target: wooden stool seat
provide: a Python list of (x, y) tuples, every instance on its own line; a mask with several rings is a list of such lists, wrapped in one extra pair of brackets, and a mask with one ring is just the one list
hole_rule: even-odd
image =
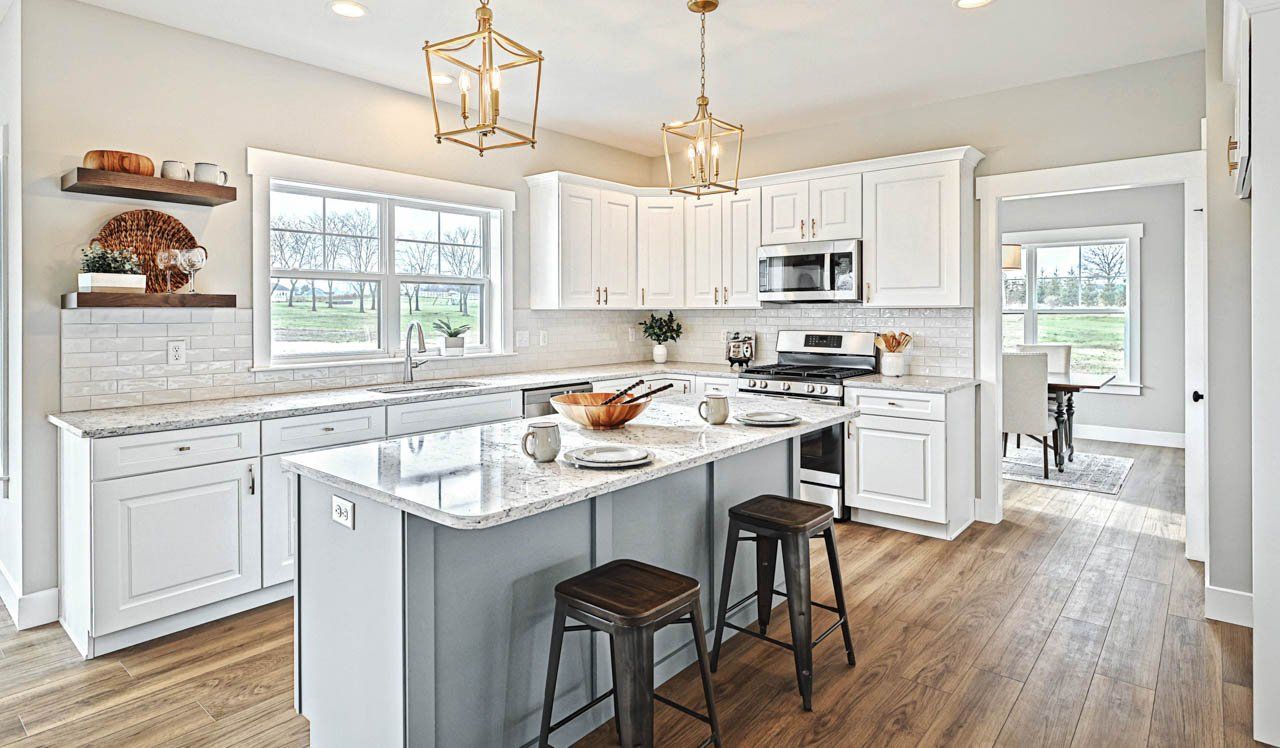
[(809, 533), (833, 521), (834, 511), (830, 506), (774, 495), (761, 495), (730, 508), (729, 515), (752, 525), (787, 532), (802, 532)]
[(556, 597), (567, 603), (570, 608), (581, 610), (612, 624), (626, 626), (644, 626), (663, 619), (688, 607), (689, 603), (699, 597), (699, 583), (693, 578), (634, 560), (620, 558), (561, 582), (555, 588)]

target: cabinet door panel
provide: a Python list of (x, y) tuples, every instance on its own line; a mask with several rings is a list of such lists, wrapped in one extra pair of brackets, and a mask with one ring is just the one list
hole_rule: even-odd
[(646, 308), (666, 308), (683, 306), (685, 294), (684, 197), (641, 197), (638, 201), (638, 233), (637, 242), (640, 292), (640, 306)]
[(281, 468), (281, 455), (263, 457), (262, 481), (262, 569), (263, 588), (294, 579), (296, 527), (297, 521), (295, 495), (297, 479), (295, 475), (284, 472)]
[(257, 458), (93, 484), (93, 635), (100, 636), (261, 588), (261, 511), (258, 493), (260, 472)]
[(595, 262), (595, 280), (592, 285), (603, 287), (602, 304), (611, 307), (624, 308), (637, 306), (636, 209), (636, 196), (605, 190), (600, 192), (600, 241)]
[(809, 239), (828, 240), (843, 240), (860, 238), (862, 234), (862, 174), (853, 174), (814, 180), (809, 183), (810, 230)]
[(740, 191), (737, 195), (724, 195), (723, 202), (722, 304), (734, 307), (759, 307), (758, 292), (758, 252), (761, 242), (760, 189), (754, 188)]
[(869, 292), (866, 304), (874, 306), (952, 306), (961, 304), (961, 265), (960, 166), (957, 161), (870, 172), (864, 176), (864, 273)]
[(523, 416), (523, 398), (521, 392), (515, 391), (388, 406), (387, 411), (387, 436), (397, 436), (424, 433), (519, 418)]
[(712, 307), (720, 305), (722, 280), (722, 228), (721, 197), (716, 196), (687, 201), (685, 210), (686, 268), (686, 307)]
[(561, 306), (565, 308), (585, 308), (598, 306), (596, 290), (596, 262), (601, 233), (599, 218), (600, 190), (568, 184), (561, 186), (560, 232)]
[(771, 185), (761, 188), (763, 220), (762, 243), (768, 245), (803, 241), (808, 238), (808, 229), (807, 222), (810, 215), (808, 181), (777, 185)]
[(853, 507), (935, 522), (946, 522), (945, 423), (904, 418), (891, 418), (876, 416), (862, 416), (854, 420), (854, 447), (851, 458), (854, 462), (849, 471), (853, 483), (848, 502)]

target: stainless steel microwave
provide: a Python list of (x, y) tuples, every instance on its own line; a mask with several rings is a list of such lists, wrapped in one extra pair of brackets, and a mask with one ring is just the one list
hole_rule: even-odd
[(759, 299), (764, 302), (825, 302), (862, 300), (862, 267), (861, 242), (857, 240), (845, 240), (764, 246), (759, 249)]

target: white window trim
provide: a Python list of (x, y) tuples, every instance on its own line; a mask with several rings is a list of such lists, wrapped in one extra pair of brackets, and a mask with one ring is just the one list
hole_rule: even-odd
[[(343, 356), (272, 359), (270, 316), (271, 273), (270, 230), (270, 193), (272, 180), (294, 182), (342, 191), (358, 191), (441, 204), (495, 211), (500, 243), (491, 256), (490, 288), (495, 298), (491, 308), (493, 316), (487, 355), (500, 355), (514, 350), (514, 307), (513, 216), (515, 208), (515, 193), (511, 191), (253, 148), (247, 148), (247, 171), (252, 179), (252, 276), (254, 368), (263, 370), (305, 364), (354, 365), (360, 363), (385, 363), (400, 361), (404, 353), (397, 329), (388, 329), (387, 333), (394, 349), (390, 355), (367, 351)], [(414, 277), (406, 276), (405, 281), (412, 282)]]
[[(1141, 361), (1141, 240), (1144, 234), (1144, 223), (1054, 229), (1003, 233), (1002, 242), (1034, 247), (1057, 246), (1114, 241), (1126, 241), (1128, 245), (1127, 257), (1128, 287), (1128, 310), (1126, 322), (1126, 366), (1128, 373), (1128, 381), (1116, 381), (1099, 390), (1099, 394), (1109, 394), (1138, 396), (1142, 394)], [(1031, 294), (1030, 280), (1028, 276), (1028, 302)]]

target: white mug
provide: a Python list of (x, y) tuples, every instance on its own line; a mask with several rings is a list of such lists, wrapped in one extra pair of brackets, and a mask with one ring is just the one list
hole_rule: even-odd
[(195, 164), (194, 177), (195, 182), (223, 185), (227, 185), (230, 176), (216, 164), (203, 162), (199, 162)]
[(522, 451), (536, 462), (544, 463), (555, 461), (561, 449), (561, 440), (559, 426), (552, 422), (535, 422), (528, 425), (529, 429), (524, 436), (521, 442)]
[(171, 179), (185, 181), (191, 181), (191, 173), (187, 166), (183, 162), (170, 160), (162, 161), (161, 176), (166, 179)]
[(713, 425), (720, 425), (727, 422), (729, 415), (729, 405), (727, 396), (720, 394), (707, 394), (704, 400), (698, 404), (698, 414), (706, 422)]

